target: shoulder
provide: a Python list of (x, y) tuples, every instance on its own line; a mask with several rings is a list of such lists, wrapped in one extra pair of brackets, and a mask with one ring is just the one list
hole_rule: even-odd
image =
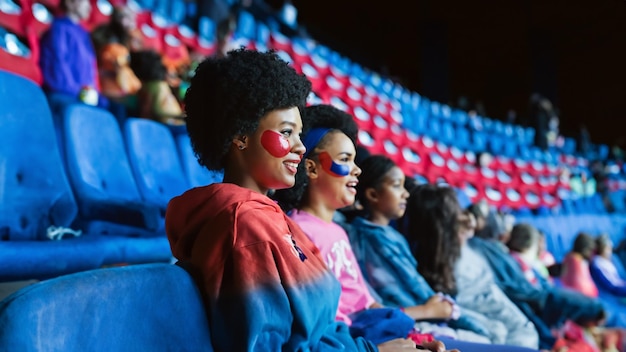
[(235, 227), (235, 242), (236, 246), (245, 246), (256, 243), (276, 240), (278, 235), (285, 235), (291, 232), (290, 227), (291, 223), (281, 209), (270, 203), (259, 202), (252, 200), (242, 200), (233, 205), (232, 212), (233, 220)]

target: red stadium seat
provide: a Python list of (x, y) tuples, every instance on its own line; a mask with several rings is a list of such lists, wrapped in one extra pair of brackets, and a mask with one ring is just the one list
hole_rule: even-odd
[(137, 13), (136, 19), (138, 28), (142, 37), (143, 45), (145, 49), (150, 49), (162, 54), (163, 52), (163, 40), (164, 24), (158, 16), (153, 16), (151, 12), (147, 11)]
[(18, 36), (25, 36), (25, 30), (26, 26), (30, 21), (28, 6), (24, 7), (23, 1), (17, 0), (3, 0), (3, 5), (0, 9), (0, 26), (12, 33)]
[(39, 85), (42, 85), (42, 75), (38, 64), (39, 56), (39, 43), (36, 34), (32, 28), (27, 28), (26, 31), (27, 36), (24, 38), (18, 37), (14, 32), (6, 31), (0, 26), (0, 36), (3, 36), (3, 41), (4, 45), (0, 45), (0, 69), (14, 73), (27, 78)]
[(85, 28), (89, 31), (91, 31), (97, 27), (110, 21), (110, 17), (113, 11), (113, 5), (107, 0), (91, 0), (92, 8), (91, 13), (89, 17), (84, 23)]

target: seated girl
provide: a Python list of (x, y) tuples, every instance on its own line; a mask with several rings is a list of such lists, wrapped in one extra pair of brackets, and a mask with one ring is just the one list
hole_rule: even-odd
[(563, 261), (560, 278), (561, 284), (566, 287), (584, 294), (590, 297), (598, 297), (598, 290), (591, 276), (589, 269), (589, 262), (595, 251), (595, 241), (591, 235), (584, 233), (579, 233), (575, 239), (572, 250), (566, 255)]

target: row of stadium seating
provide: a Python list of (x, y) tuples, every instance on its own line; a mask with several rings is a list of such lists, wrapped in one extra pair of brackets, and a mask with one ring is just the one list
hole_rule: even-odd
[[(67, 273), (109, 265), (160, 261), (168, 263), (171, 259), (169, 245), (163, 231), (163, 216), (168, 200), (193, 186), (208, 184), (220, 179), (199, 166), (194, 156), (187, 136), (182, 134), (175, 137), (167, 127), (151, 120), (129, 118), (121, 129), (115, 117), (106, 111), (85, 105), (68, 105), (54, 118), (42, 89), (25, 78), (0, 70), (0, 127), (3, 142), (0, 146), (2, 182), (0, 209), (0, 230), (2, 242), (0, 249), (0, 281), (47, 278)], [(82, 234), (75, 238), (70, 230), (63, 239), (61, 232), (67, 227), (80, 230)]]

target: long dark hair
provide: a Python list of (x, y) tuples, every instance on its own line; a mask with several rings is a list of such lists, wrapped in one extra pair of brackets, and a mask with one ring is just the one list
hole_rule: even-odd
[(454, 276), (454, 266), (460, 255), (459, 222), (460, 208), (455, 191), (451, 188), (428, 184), (424, 184), (413, 188), (410, 193), (405, 214), (398, 224), (399, 231), (403, 233), (410, 245), (411, 249), (419, 264), (417, 269), (434, 290), (453, 295), (457, 294), (456, 282)]

